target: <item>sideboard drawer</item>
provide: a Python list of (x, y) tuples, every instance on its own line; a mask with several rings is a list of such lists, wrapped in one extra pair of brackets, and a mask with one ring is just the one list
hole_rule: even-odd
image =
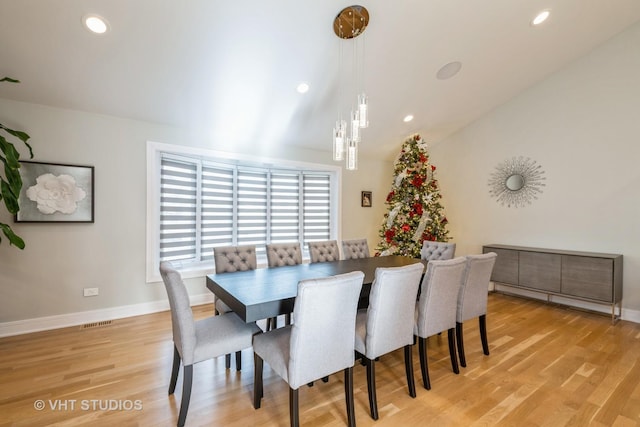
[(520, 253), (520, 264), (519, 282), (520, 286), (528, 287), (545, 291), (560, 292), (561, 286), (561, 256), (556, 254), (529, 252), (524, 251)]
[(590, 298), (607, 302), (613, 302), (613, 296), (611, 283), (613, 282), (613, 260), (609, 259), (569, 256), (565, 255), (562, 258), (562, 293), (586, 298)]
[(491, 278), (491, 281), (512, 284), (518, 284), (519, 266), (519, 251), (490, 248), (485, 248), (485, 253), (490, 252), (495, 252), (497, 256)]

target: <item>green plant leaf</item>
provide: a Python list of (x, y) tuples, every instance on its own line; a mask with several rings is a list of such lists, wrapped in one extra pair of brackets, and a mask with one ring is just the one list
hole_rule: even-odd
[(3, 162), (13, 169), (17, 169), (20, 167), (19, 160), (19, 154), (14, 145), (6, 140), (5, 138), (0, 135), (0, 150), (4, 156), (3, 155)]
[(10, 78), (5, 76), (4, 78), (0, 79), (0, 82), (7, 82), (16, 83), (20, 83), (20, 81), (15, 79)]
[(22, 141), (26, 143), (27, 140), (31, 137), (26, 133), (22, 131), (18, 131), (8, 128), (0, 123), (0, 127), (5, 130), (5, 131), (18, 138)]
[(3, 178), (0, 184), (0, 193), (3, 195), (4, 203), (7, 209), (11, 214), (15, 214), (19, 211), (19, 207), (17, 197), (14, 195), (10, 186)]
[(6, 181), (15, 197), (18, 197), (22, 187), (22, 180), (19, 171), (19, 169), (9, 168), (5, 162), (5, 175)]
[(28, 142), (27, 142), (30, 137), (28, 134), (22, 131), (18, 131), (8, 128), (0, 123), (0, 129), (4, 130), (8, 133), (20, 139), (25, 145), (29, 150), (30, 156), (30, 158), (33, 158), (33, 152), (32, 148)]
[(22, 238), (15, 234), (9, 225), (0, 222), (0, 228), (2, 229), (3, 233), (8, 239), (11, 244), (17, 247), (22, 250), (25, 248), (25, 244)]

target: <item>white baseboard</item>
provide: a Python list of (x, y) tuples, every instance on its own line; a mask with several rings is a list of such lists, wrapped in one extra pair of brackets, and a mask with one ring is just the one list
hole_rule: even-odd
[[(549, 295), (548, 299), (546, 294), (544, 293), (497, 284), (493, 284), (493, 289), (497, 291), (503, 292), (514, 295), (551, 302), (601, 313), (611, 316), (612, 312), (611, 307), (606, 305), (594, 303), (555, 295)], [(621, 315), (621, 320), (630, 321), (636, 323), (640, 323), (640, 311), (622, 308)], [(616, 315), (618, 311), (618, 308), (616, 308)]]
[[(42, 331), (62, 328), (90, 323), (123, 318), (147, 314), (169, 310), (169, 304), (168, 300), (161, 300), (152, 302), (122, 306), (96, 310), (73, 313), (0, 323), (0, 337), (10, 336)], [(195, 295), (190, 297), (191, 305), (199, 305), (213, 302), (213, 293), (204, 293), (206, 294)]]

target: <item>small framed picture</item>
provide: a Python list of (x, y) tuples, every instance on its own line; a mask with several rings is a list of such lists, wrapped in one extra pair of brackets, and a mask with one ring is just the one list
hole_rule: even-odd
[(20, 209), (15, 218), (15, 222), (51, 222), (94, 223), (94, 167), (25, 161), (21, 161), (20, 174), (23, 184), (18, 200)]
[(362, 191), (361, 194), (361, 206), (364, 207), (371, 207), (372, 205), (372, 192), (370, 191)]

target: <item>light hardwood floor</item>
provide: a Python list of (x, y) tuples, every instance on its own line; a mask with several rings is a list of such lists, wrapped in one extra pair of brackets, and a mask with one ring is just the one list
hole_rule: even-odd
[[(608, 317), (505, 295), (489, 295), (488, 332), (491, 356), (482, 355), (476, 320), (464, 324), (468, 367), (458, 375), (452, 373), (448, 357), (446, 334), (430, 338), (428, 344), (432, 391), (422, 388), (416, 348), (413, 353), (418, 397), (412, 400), (407, 393), (402, 350), (383, 357), (376, 366), (380, 419), (376, 423), (369, 417), (365, 369), (357, 363), (354, 374), (357, 425), (362, 426), (494, 426), (640, 426), (640, 325), (622, 321), (613, 326)], [(167, 395), (172, 353), (171, 329), (169, 312), (112, 321), (112, 325), (83, 329), (76, 327), (0, 339), (0, 426), (90, 425), (95, 426), (173, 426), (177, 421), (182, 375), (174, 397)], [(288, 388), (265, 364), (264, 396), (261, 410), (252, 408), (253, 360), (251, 349), (243, 352), (244, 369), (239, 373), (224, 368), (224, 357), (195, 365), (192, 398), (186, 426), (288, 426)], [(328, 383), (317, 382), (313, 388), (303, 387), (300, 393), (301, 423), (306, 426), (342, 426), (346, 424), (342, 375), (332, 375)], [(210, 315), (213, 309), (210, 304), (193, 308), (197, 318)], [(44, 401), (44, 410), (35, 410), (36, 400)]]

